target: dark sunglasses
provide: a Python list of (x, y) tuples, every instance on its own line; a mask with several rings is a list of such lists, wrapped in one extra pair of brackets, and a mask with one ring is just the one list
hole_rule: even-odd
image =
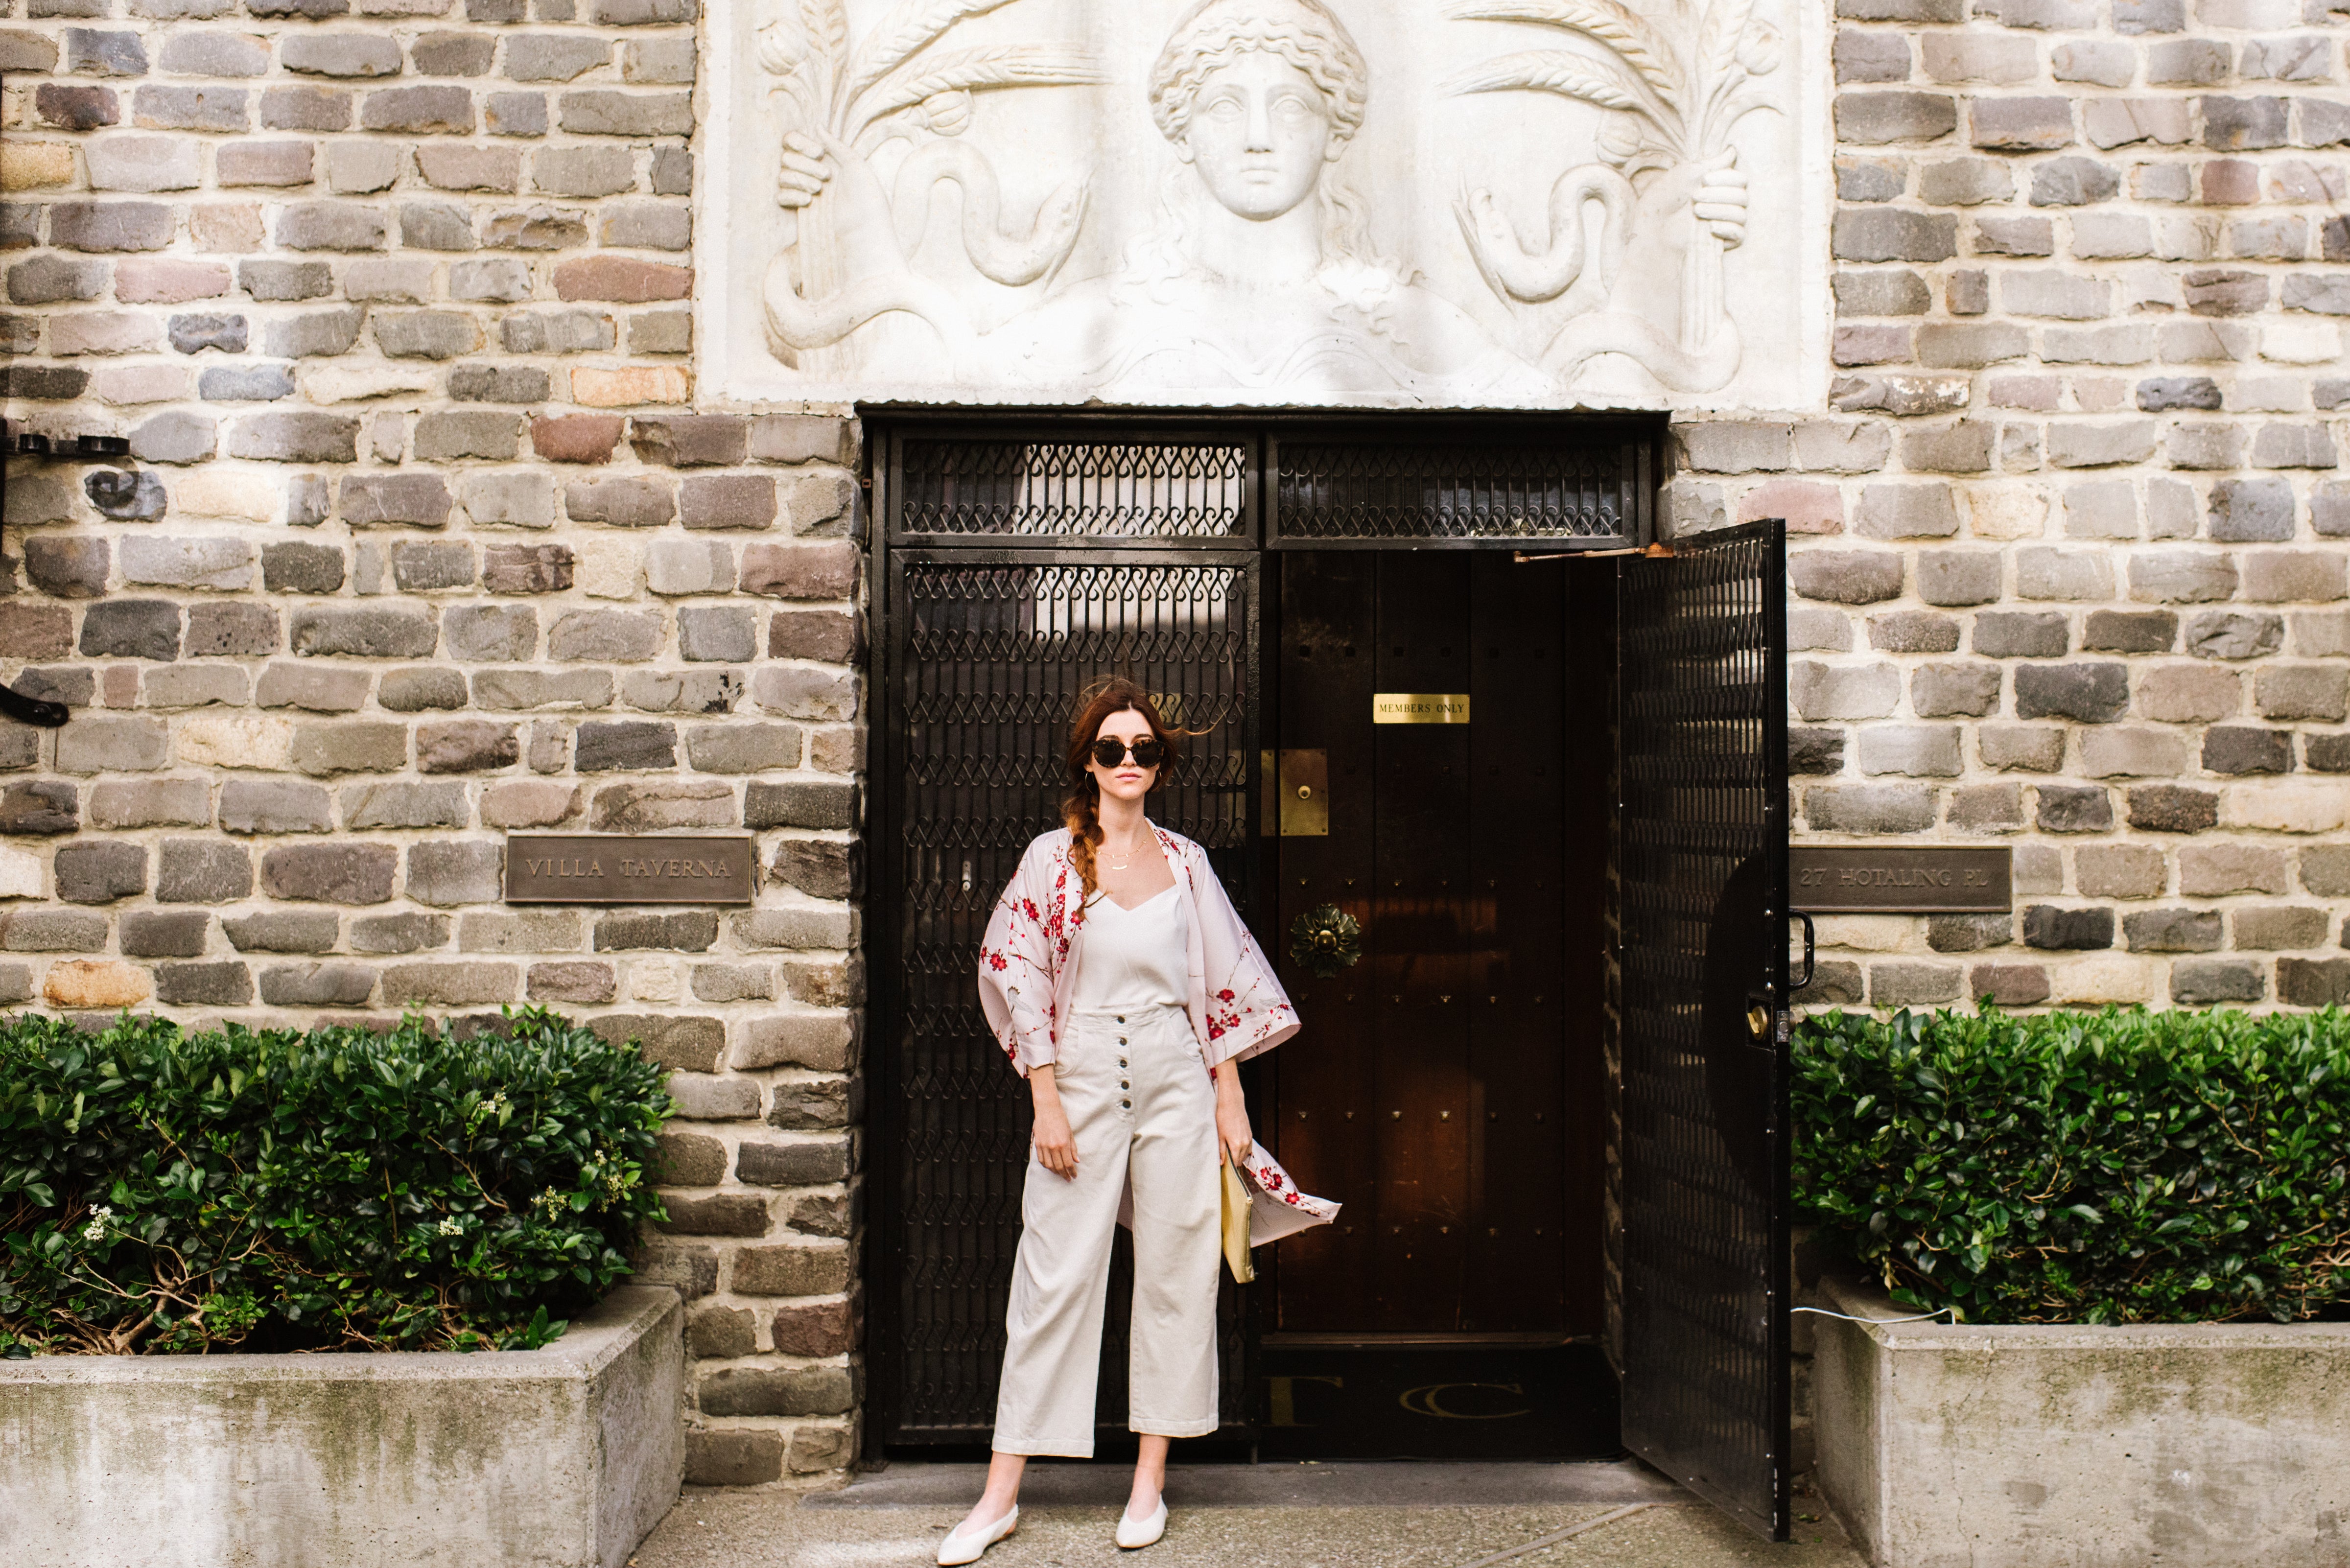
[(1130, 746), (1126, 742), (1113, 738), (1103, 738), (1095, 742), (1091, 754), (1096, 763), (1104, 768), (1116, 768), (1130, 753), (1136, 764), (1144, 768), (1156, 768), (1164, 759), (1164, 746), (1158, 738), (1146, 736), (1136, 741)]

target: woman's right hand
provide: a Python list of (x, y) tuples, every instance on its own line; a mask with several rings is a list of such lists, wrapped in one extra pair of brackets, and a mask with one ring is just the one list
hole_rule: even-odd
[(1058, 1095), (1051, 1066), (1035, 1067), (1030, 1075), (1034, 1109), (1033, 1141), (1038, 1161), (1056, 1175), (1074, 1180), (1079, 1161), (1069, 1122)]

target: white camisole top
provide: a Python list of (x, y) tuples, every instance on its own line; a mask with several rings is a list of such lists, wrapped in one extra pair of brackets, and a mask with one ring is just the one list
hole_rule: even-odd
[(1188, 919), (1178, 886), (1171, 886), (1129, 911), (1104, 894), (1087, 906), (1085, 941), (1075, 982), (1074, 1006), (1096, 1010), (1157, 1005), (1183, 1006), (1188, 988)]

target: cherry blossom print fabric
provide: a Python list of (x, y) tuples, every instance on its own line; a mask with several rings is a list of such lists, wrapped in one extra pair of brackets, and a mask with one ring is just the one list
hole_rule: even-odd
[(1250, 1159), (1241, 1167), (1242, 1178), (1250, 1193), (1250, 1246), (1265, 1245), (1303, 1230), (1333, 1221), (1342, 1206), (1339, 1202), (1299, 1192), (1287, 1172), (1260, 1144), (1252, 1142)]
[[(982, 1006), (997, 1044), (1022, 1075), (1056, 1060), (1062, 1029), (1071, 1014), (1075, 979), (1082, 957), (1086, 916), (1069, 831), (1056, 828), (1034, 839), (993, 909), (980, 950), (978, 986)], [(1195, 842), (1153, 826), (1153, 832), (1172, 870), (1189, 915), (1187, 1011), (1208, 1067), (1245, 1059), (1284, 1041), (1300, 1028), (1296, 1012), (1233, 907), (1203, 851)]]

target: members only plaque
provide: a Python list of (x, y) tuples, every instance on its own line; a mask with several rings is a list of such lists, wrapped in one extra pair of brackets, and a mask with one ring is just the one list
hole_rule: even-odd
[(506, 841), (504, 888), (507, 903), (727, 905), (752, 903), (754, 852), (750, 836), (513, 835)]
[(1471, 722), (1471, 695), (1464, 693), (1375, 693), (1373, 697), (1373, 723), (1378, 724), (1465, 724)]
[(1791, 846), (1789, 853), (1794, 908), (1806, 913), (1935, 913), (2009, 911), (2012, 901), (2012, 851), (2008, 848), (1885, 846)]

